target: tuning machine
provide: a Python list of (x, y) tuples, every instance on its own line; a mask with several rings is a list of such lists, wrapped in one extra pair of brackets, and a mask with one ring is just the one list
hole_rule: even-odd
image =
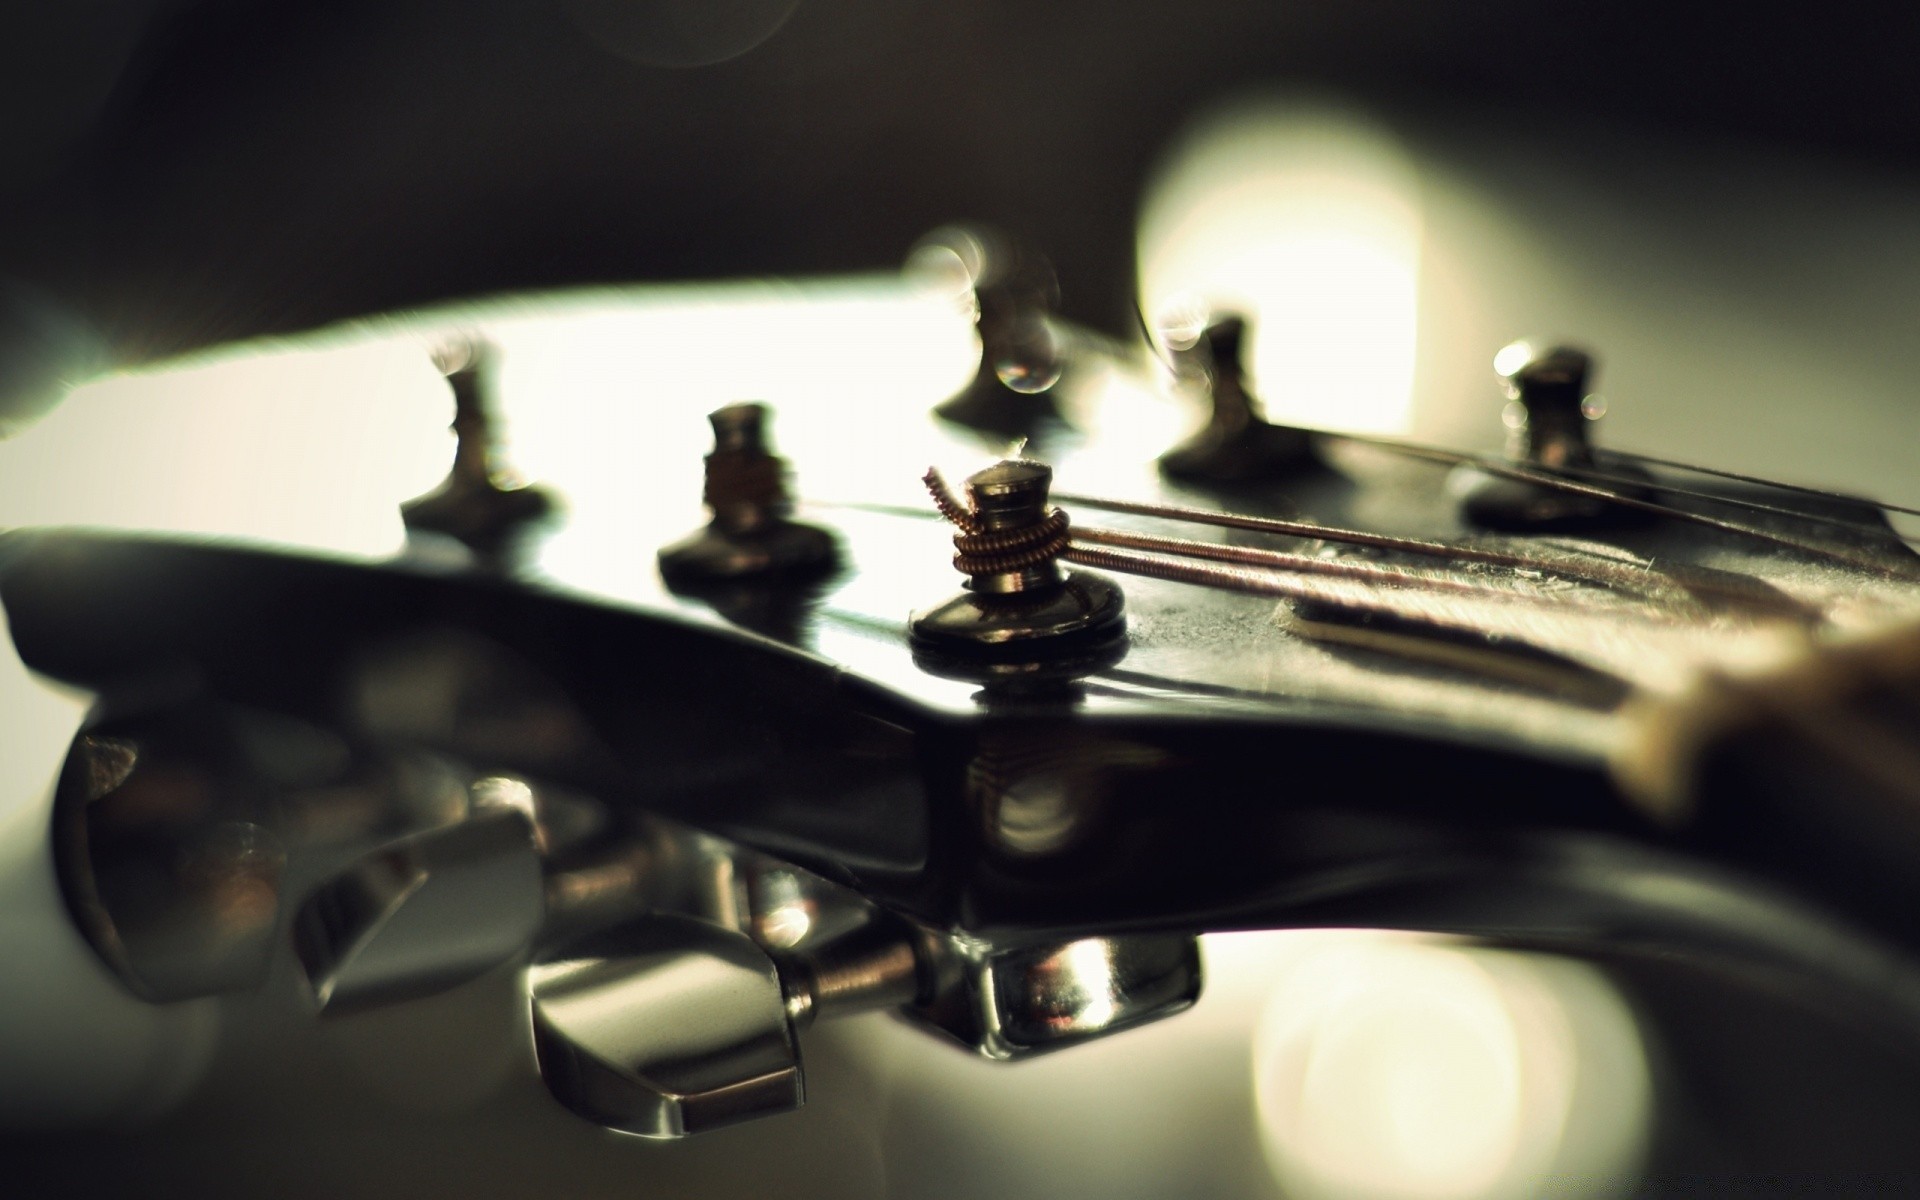
[(1181, 374), (1203, 379), (1210, 406), (1207, 424), (1198, 432), (1160, 457), (1160, 468), (1168, 478), (1188, 484), (1227, 486), (1285, 479), (1323, 467), (1307, 430), (1269, 423), (1247, 382), (1244, 361), (1247, 321), (1239, 316), (1225, 315), (1210, 319), (1198, 333), (1170, 339)]
[(498, 433), (490, 394), (496, 352), (488, 342), (462, 339), (441, 347), (434, 355), (453, 393), (456, 413), (451, 427), (456, 436), (455, 460), (448, 478), (432, 491), (403, 504), (400, 511), (408, 531), (450, 536), (484, 559), (496, 558), (530, 527), (553, 513), (555, 502), (545, 490), (525, 483), (506, 465), (498, 447)]
[(1005, 460), (966, 479), (966, 505), (945, 494), (934, 472), (927, 477), (942, 511), (956, 527), (954, 567), (969, 577), (964, 591), (942, 604), (914, 613), (909, 624), (916, 654), (968, 662), (1033, 663), (1094, 654), (1124, 639), (1124, 597), (1118, 586), (1100, 574), (1063, 570), (1058, 561), (1068, 547), (1066, 514), (1050, 505), (1051, 467), (1027, 460)]
[[(1604, 407), (1588, 390), (1594, 361), (1586, 351), (1567, 346), (1543, 346), (1519, 340), (1498, 352), (1493, 363), (1507, 393), (1508, 456), (1517, 469), (1510, 475), (1469, 465), (1458, 468), (1452, 485), (1463, 497), (1463, 510), (1468, 520), (1481, 527), (1512, 532), (1583, 531), (1645, 523), (1644, 511), (1610, 501), (1593, 486), (1580, 487), (1580, 476), (1598, 470), (1589, 434), (1590, 425), (1604, 413)], [(1652, 477), (1632, 465), (1609, 465), (1606, 489), (1632, 498), (1645, 496)], [(1551, 478), (1568, 477), (1575, 487), (1555, 487)]]
[(760, 403), (735, 403), (710, 413), (715, 448), (705, 459), (705, 500), (712, 517), (707, 525), (686, 538), (659, 551), (661, 574), (671, 588), (704, 596), (713, 585), (748, 580), (806, 579), (830, 572), (839, 556), (833, 536), (821, 528), (792, 520), (786, 461), (772, 452), (767, 435), (768, 408)]
[(976, 374), (967, 387), (933, 409), (940, 418), (993, 437), (998, 442), (1039, 439), (1050, 427), (1066, 424), (1053, 395), (1064, 374), (1067, 356), (1052, 314), (1059, 303), (1059, 285), (1051, 264), (1040, 254), (1003, 233), (982, 227), (950, 226), (931, 233), (914, 250), (907, 263), (908, 273), (969, 298), (982, 349)]

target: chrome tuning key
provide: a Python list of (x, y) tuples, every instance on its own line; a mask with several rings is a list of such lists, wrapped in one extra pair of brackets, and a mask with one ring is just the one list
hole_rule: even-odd
[(527, 484), (505, 465), (498, 448), (498, 433), (489, 395), (495, 350), (483, 341), (457, 341), (443, 347), (434, 354), (454, 394), (455, 412), (452, 428), (457, 438), (454, 464), (448, 478), (432, 491), (403, 504), (400, 510), (407, 530), (449, 536), (483, 557), (493, 557), (507, 548), (519, 535), (554, 511), (554, 499), (544, 490)]
[(684, 915), (656, 912), (542, 952), (529, 971), (527, 983), (539, 1069), (553, 1096), (573, 1113), (610, 1128), (646, 1137), (676, 1138), (802, 1107), (804, 1087), (796, 1032), (819, 1018), (919, 1004), (933, 995), (928, 942), (894, 921), (868, 922), (828, 940), (775, 954), (742, 931)]
[[(1587, 352), (1566, 346), (1541, 347), (1521, 340), (1502, 349), (1493, 362), (1508, 394), (1509, 457), (1517, 467), (1546, 474), (1578, 475), (1597, 468), (1588, 427), (1604, 413), (1599, 401), (1588, 392), (1594, 362)], [(1644, 523), (1644, 510), (1614, 502), (1589, 490), (1577, 491), (1465, 466), (1459, 470), (1456, 486), (1464, 494), (1463, 509), (1468, 520), (1481, 527), (1512, 532), (1542, 532), (1586, 530)], [(1627, 463), (1609, 466), (1616, 490), (1632, 499), (1645, 496), (1632, 482), (1652, 479)], [(1621, 475), (1632, 476), (1624, 489), (1616, 480)]]
[(653, 1138), (677, 1138), (799, 1108), (805, 1093), (797, 1033), (819, 1018), (893, 1009), (992, 1060), (1020, 1059), (1085, 1043), (1184, 1011), (1195, 1003), (1203, 984), (1197, 938), (1183, 933), (1154, 933), (1000, 948), (879, 917), (792, 951), (773, 951), (742, 932), (679, 914), (654, 913), (539, 954), (527, 982), (539, 1071), (556, 1100), (579, 1116), (616, 1130)]
[(1233, 485), (1284, 479), (1322, 466), (1307, 430), (1269, 423), (1246, 381), (1244, 356), (1247, 322), (1239, 316), (1224, 316), (1210, 321), (1188, 345), (1175, 347), (1176, 354), (1205, 379), (1210, 408), (1207, 424), (1197, 433), (1160, 457), (1161, 472), (1176, 481), (1205, 485)]
[(910, 627), (916, 649), (944, 656), (1030, 660), (1099, 649), (1117, 644), (1124, 636), (1124, 597), (1118, 586), (1101, 575), (1062, 569), (1058, 560), (1069, 549), (1069, 517), (1048, 502), (1053, 470), (1042, 463), (1007, 459), (966, 479), (964, 504), (948, 494), (936, 471), (925, 478), (943, 515), (956, 526), (954, 568), (969, 577), (964, 591), (944, 603), (913, 614)]
[(757, 403), (737, 403), (718, 409), (709, 415), (715, 439), (714, 449), (705, 459), (705, 499), (712, 516), (708, 525), (659, 552), (660, 569), (669, 586), (677, 588), (752, 578), (811, 577), (831, 571), (839, 555), (833, 536), (821, 528), (792, 520), (786, 461), (770, 450), (766, 431), (768, 407)]
[(376, 849), (318, 886), (302, 905), (293, 924), (294, 946), (317, 1010), (336, 1014), (435, 993), (475, 978), (513, 958), (537, 934), (546, 915), (540, 859), (534, 848), (534, 828), (524, 814), (510, 809), (484, 813), (445, 828), (415, 834)]

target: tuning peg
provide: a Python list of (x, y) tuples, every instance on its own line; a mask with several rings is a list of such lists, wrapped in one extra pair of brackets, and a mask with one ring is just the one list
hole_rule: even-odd
[(690, 917), (655, 912), (620, 927), (594, 933), (541, 956), (527, 977), (540, 1073), (557, 1100), (582, 1117), (623, 1132), (658, 1138), (675, 1138), (797, 1108), (805, 1101), (796, 1030), (820, 1016), (912, 1004), (922, 996), (921, 956), (914, 941), (895, 923), (876, 920), (779, 962), (744, 933)]
[(946, 602), (912, 615), (909, 628), (917, 651), (966, 660), (989, 659), (1028, 662), (1111, 647), (1124, 636), (1124, 597), (1119, 587), (1101, 575), (1061, 569), (1058, 559), (1067, 549), (1068, 518), (1049, 503), (1052, 469), (1042, 463), (1008, 459), (967, 479), (965, 508), (941, 489), (938, 499), (944, 513), (955, 523), (956, 569), (968, 575), (966, 589)]
[(761, 403), (737, 403), (720, 408), (708, 416), (715, 437), (714, 451), (705, 458), (705, 499), (713, 517), (707, 526), (659, 552), (659, 566), (670, 587), (697, 591), (702, 584), (751, 578), (801, 578), (831, 571), (839, 555), (833, 537), (821, 528), (790, 520), (791, 504), (786, 485), (787, 462), (770, 450), (766, 430), (769, 409)]
[(962, 291), (970, 294), (981, 344), (981, 357), (974, 379), (960, 392), (933, 409), (938, 417), (1005, 441), (1036, 438), (1050, 425), (1065, 424), (1052, 393), (1065, 372), (1065, 353), (1051, 316), (1060, 299), (1057, 278), (1047, 259), (1001, 232), (981, 227), (942, 228), (924, 239), (909, 258), (909, 271), (959, 283)]
[[(1588, 427), (1603, 411), (1588, 390), (1594, 362), (1586, 351), (1566, 346), (1541, 347), (1521, 340), (1502, 349), (1493, 362), (1508, 397), (1509, 456), (1517, 467), (1544, 474), (1565, 472), (1577, 484), (1582, 473), (1596, 468)], [(1555, 488), (1549, 484), (1494, 474), (1468, 466), (1460, 469), (1455, 487), (1464, 494), (1463, 509), (1469, 520), (1482, 527), (1519, 532), (1584, 530), (1641, 523), (1645, 513), (1582, 490)], [(1609, 490), (1640, 496), (1649, 477), (1635, 466), (1609, 466)], [(1631, 477), (1626, 488), (1619, 485), (1619, 476)]]
[(624, 1132), (658, 1138), (673, 1138), (800, 1107), (805, 1099), (799, 1057), (777, 968), (770, 957), (745, 936), (690, 918), (657, 913), (619, 928), (592, 935), (546, 956), (530, 970), (528, 979), (535, 1046), (541, 1074), (557, 1101), (587, 1120)]
[(1206, 427), (1159, 458), (1161, 470), (1171, 479), (1198, 484), (1227, 485), (1284, 479), (1321, 466), (1309, 434), (1301, 429), (1270, 424), (1247, 384), (1243, 357), (1246, 329), (1244, 317), (1228, 315), (1209, 321), (1191, 345), (1177, 351), (1205, 382), (1211, 408)]
[[(135, 994), (156, 1004), (250, 989), (267, 977), (282, 909), (288, 850), (277, 826), (274, 788), (249, 762), (245, 717), (212, 702), (189, 702), (178, 707), (101, 722), (75, 736), (56, 790), (51, 825), (52, 851), (74, 922), (102, 962)], [(289, 721), (286, 744), (299, 738)]]
[(1192, 1006), (1201, 990), (1202, 970), (1197, 937), (1180, 934), (1144, 934), (1093, 938), (1007, 950), (979, 950), (957, 942), (939, 977), (934, 999), (909, 1010), (910, 1015), (991, 1059), (1010, 1060), (1068, 1047), (1171, 1016)]
[(338, 1012), (436, 993), (484, 974), (522, 952), (539, 930), (545, 914), (544, 885), (531, 822), (519, 809), (501, 807), (475, 815), (453, 825), (400, 839), (366, 855), (319, 886), (301, 906), (294, 923), (294, 946), (318, 1008)]
[(451, 427), (456, 436), (455, 460), (449, 476), (435, 489), (400, 506), (404, 523), (409, 530), (449, 536), (486, 558), (498, 554), (521, 532), (554, 510), (553, 498), (543, 490), (524, 483), (502, 462), (488, 390), (495, 351), (484, 341), (457, 341), (441, 347), (434, 356), (453, 393), (456, 413)]
[(1588, 352), (1560, 345), (1539, 351), (1524, 341), (1505, 348), (1495, 359), (1495, 368), (1505, 385), (1509, 399), (1520, 406), (1524, 419), (1515, 424), (1510, 452), (1518, 460), (1545, 467), (1592, 465), (1593, 457), (1587, 426), (1588, 383), (1593, 364)]

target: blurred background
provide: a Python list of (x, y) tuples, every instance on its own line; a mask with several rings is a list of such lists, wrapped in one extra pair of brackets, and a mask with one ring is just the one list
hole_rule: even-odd
[[(1920, 425), (1905, 372), (1920, 305), (1920, 12), (1880, 5), (1805, 10), (1523, 0), (924, 4), (865, 0), (104, 0), (0, 8), (0, 422), (0, 526), (78, 522), (220, 534), (372, 556), (399, 546), (395, 501), (428, 488), (446, 465), (442, 394), (413, 337), (378, 323), (288, 343), (230, 344), (423, 305), (502, 337), (516, 459), (566, 490), (585, 518), (624, 503), (618, 437), (700, 443), (699, 413), (733, 398), (834, 406), (850, 430), (885, 405), (925, 411), (971, 374), (972, 330), (897, 274), (918, 238), (952, 220), (989, 221), (1042, 250), (1059, 273), (1063, 314), (1117, 337), (1187, 294), (1253, 314), (1253, 375), (1276, 418), (1491, 448), (1503, 437), (1488, 361), (1517, 334), (1577, 337), (1599, 354), (1611, 445), (1920, 501), (1911, 453)], [(11, 956), (78, 982), (59, 992), (19, 969), (0, 990), (0, 1117), (12, 1132), (3, 1165), (36, 1193), (612, 1195), (1492, 1196), (1690, 1190), (1702, 1176), (1742, 1191), (1787, 1179), (1886, 1180), (1915, 1169), (1920, 1070), (1798, 992), (1689, 964), (1571, 960), (1350, 931), (1209, 938), (1202, 1006), (1162, 1026), (1010, 1070), (971, 1060), (876, 1016), (808, 1034), (810, 1105), (802, 1114), (669, 1147), (599, 1133), (557, 1110), (528, 1072), (513, 979), (496, 975), (435, 1001), (318, 1025), (297, 1017), (291, 977), (255, 1001), (148, 1009), (118, 995), (60, 926), (42, 839), (46, 791), (86, 702), (32, 679), (6, 654), (5, 916)], [(549, 298), (467, 304), (500, 292)]]

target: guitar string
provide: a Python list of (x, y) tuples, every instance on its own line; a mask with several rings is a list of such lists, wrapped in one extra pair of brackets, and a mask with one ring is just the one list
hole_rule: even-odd
[[(1592, 482), (1614, 483), (1624, 487), (1649, 486), (1660, 493), (1688, 498), (1855, 532), (1910, 545), (1920, 545), (1920, 537), (1902, 534), (1886, 524), (1810, 512), (1746, 498), (1722, 495), (1694, 488), (1681, 487), (1666, 481), (1654, 481), (1650, 486), (1644, 481), (1589, 468), (1563, 466), (1552, 469)], [(1907, 511), (1898, 507), (1867, 499), (1854, 498), (1856, 503), (1864, 503), (1888, 511)], [(1849, 499), (1834, 493), (1833, 499)]]
[(1073, 543), (1113, 547), (1308, 574), (1314, 574), (1396, 586), (1418, 586), (1433, 590), (1478, 594), (1504, 590), (1441, 575), (1392, 569), (1372, 564), (1318, 558), (1270, 550), (1076, 525), (1071, 527), (1070, 538)]
[[(1742, 609), (1792, 616), (1812, 625), (1821, 619), (1817, 610), (1765, 594), (1753, 581), (1690, 576), (1681, 579), (1639, 563), (1605, 559), (1592, 554), (1536, 550), (1529, 554), (1346, 529), (1314, 522), (1255, 516), (1058, 492), (1054, 499), (1079, 507), (1168, 520), (1357, 545), (1546, 574), (1626, 593), (1680, 612), (1698, 611), (1697, 597), (1707, 593)], [(1164, 538), (1163, 552), (1228, 561), (1255, 562), (1261, 556), (1280, 552)], [(812, 498), (806, 502), (813, 507), (838, 508), (919, 519), (938, 519), (943, 514), (916, 506)], [(1073, 534), (1091, 542), (1105, 538), (1149, 536), (1075, 527)], [(1302, 568), (1332, 575), (1341, 572), (1316, 566)], [(1302, 557), (1296, 561), (1319, 564), (1329, 561)]]
[(1580, 582), (1667, 600), (1686, 593), (1711, 592), (1736, 604), (1753, 605), (1752, 589), (1717, 580), (1697, 579), (1680, 584), (1677, 593), (1668, 578), (1646, 566), (1571, 554), (1529, 554), (1346, 529), (1319, 523), (1097, 497), (1074, 493), (1056, 493), (1056, 500), (1079, 507), (1192, 523), (1360, 545), (1458, 561), (1475, 562), (1512, 569), (1543, 572)]
[[(1149, 573), (1171, 581), (1234, 587), (1242, 591), (1256, 586), (1284, 588), (1269, 594), (1310, 598), (1312, 593), (1268, 573), (1204, 566), (1179, 560), (1197, 557), (1305, 574), (1321, 574), (1369, 583), (1481, 595), (1513, 595), (1511, 589), (1430, 574), (1357, 563), (1340, 563), (1248, 547), (1225, 546), (1111, 530), (1086, 530), (1070, 525), (1061, 509), (1053, 510), (1066, 535), (1042, 550), (1046, 560), (1057, 557), (1090, 565), (1098, 558), (1116, 570)], [(939, 515), (959, 530), (955, 543), (980, 532), (972, 508), (955, 497), (937, 468), (930, 467), (921, 479)], [(1081, 543), (1157, 551), (1174, 559), (1147, 558), (1121, 550), (1100, 550)], [(1040, 535), (1037, 529), (1019, 532)], [(957, 566), (967, 555), (964, 549)]]
[(1622, 493), (1589, 486), (1562, 476), (1574, 476), (1628, 488), (1644, 488), (1749, 510), (1784, 516), (1807, 523), (1834, 526), (1910, 544), (1920, 544), (1920, 538), (1907, 537), (1888, 527), (1679, 487), (1657, 481), (1638, 480), (1579, 467), (1544, 467), (1385, 437), (1327, 431), (1322, 436), (1443, 463), (1476, 467), (1493, 475), (1590, 496), (1748, 536), (1762, 538), (1807, 553), (1834, 557), (1860, 568), (1891, 574), (1884, 566), (1854, 559), (1841, 552), (1750, 526), (1727, 521)]
[[(1063, 560), (1091, 568), (1284, 600), (1294, 604), (1319, 605), (1344, 612), (1350, 618), (1375, 618), (1411, 624), (1415, 637), (1470, 638), (1477, 653), (1543, 655), (1558, 664), (1630, 687), (1634, 686), (1616, 664), (1594, 655), (1569, 655), (1566, 647), (1553, 638), (1543, 637), (1527, 621), (1543, 617), (1541, 610), (1519, 593), (1485, 589), (1474, 599), (1497, 604), (1494, 608), (1449, 609), (1432, 607), (1436, 599), (1423, 590), (1394, 588), (1354, 590), (1340, 586), (1340, 581), (1290, 580), (1277, 574), (1229, 567), (1216, 567), (1097, 547), (1071, 546), (1062, 556)], [(1591, 617), (1616, 623), (1624, 613), (1591, 614)], [(1487, 638), (1490, 618), (1499, 630), (1498, 638)], [(1554, 613), (1553, 620), (1564, 621), (1568, 614)], [(1295, 620), (1307, 619), (1296, 610)]]
[(1806, 542), (1758, 528), (1620, 493), (1511, 463), (1501, 464), (1450, 451), (1385, 438), (1375, 439), (1362, 436), (1333, 435), (1413, 457), (1453, 465), (1468, 464), (1492, 476), (1546, 487), (1672, 518), (1730, 534), (1770, 543), (1806, 555), (1828, 559), (1884, 579), (1912, 579), (1915, 571), (1899, 571), (1834, 548)]
[[(1724, 530), (1762, 538), (1809, 553), (1837, 557), (1851, 565), (1889, 577), (1898, 577), (1882, 566), (1865, 564), (1820, 547), (1811, 546), (1745, 526), (1597, 489), (1587, 489), (1582, 493), (1662, 514), (1679, 517)], [(1920, 545), (1920, 538), (1908, 537), (1888, 528), (1767, 505), (1757, 502), (1665, 485), (1660, 490), (1712, 502), (1892, 537), (1909, 545)], [(1611, 451), (1614, 456), (1673, 469), (1698, 472), (1785, 491), (1857, 503), (1857, 497), (1673, 461), (1633, 452)], [(1388, 438), (1337, 432), (1322, 432), (1326, 436), (1403, 452), (1450, 456), (1449, 461), (1480, 466), (1497, 475), (1513, 470), (1513, 466), (1484, 456), (1464, 454)], [(1136, 297), (1131, 309), (1148, 350), (1170, 372), (1178, 376), (1178, 366), (1159, 344)], [(1632, 486), (1640, 482), (1573, 468), (1560, 468), (1570, 474), (1586, 474), (1603, 482)], [(1872, 500), (1866, 501), (1884, 510), (1920, 516), (1920, 509)], [(1551, 475), (1507, 476), (1552, 487), (1564, 482)]]
[[(1120, 550), (1070, 544), (1060, 558), (1079, 565), (1173, 582), (1186, 583), (1276, 598), (1313, 602), (1351, 603), (1351, 597), (1332, 596), (1305, 580), (1291, 580), (1275, 573), (1231, 567), (1217, 567)], [(1503, 594), (1494, 589), (1476, 589), (1484, 594)], [(1388, 612), (1392, 610), (1382, 604), (1377, 611)]]
[[(1318, 604), (1357, 615), (1412, 622), (1456, 637), (1473, 626), (1471, 616), (1463, 628), (1460, 610), (1439, 608), (1450, 596), (1497, 606), (1483, 611), (1482, 629), (1490, 618), (1509, 635), (1510, 644), (1565, 657), (1536, 635), (1521, 614), (1537, 612), (1542, 596), (1527, 589), (1362, 564), (1331, 562), (1245, 547), (1218, 546), (1111, 530), (1095, 530), (1084, 540), (1051, 536), (1037, 526), (1023, 532), (1046, 541), (1043, 562), (1055, 558), (1082, 565), (1189, 585), (1281, 598), (1295, 604)], [(954, 539), (961, 552), (954, 565), (963, 567), (969, 551), (963, 543), (980, 535), (972, 503), (962, 504), (947, 487), (937, 468), (929, 468), (922, 480), (938, 512), (959, 531)], [(1636, 592), (1640, 621), (1675, 616)], [(1237, 564), (1229, 567), (1204, 565), (1182, 557), (1195, 554)], [(1063, 509), (1053, 511), (1063, 534), (1071, 527)], [(1679, 616), (1701, 616), (1698, 606), (1682, 604)], [(1631, 610), (1615, 610), (1603, 614), (1615, 622)], [(1246, 570), (1243, 564), (1263, 565), (1268, 570)], [(1152, 555), (1131, 552), (1133, 548), (1155, 551)]]
[(1743, 474), (1726, 470), (1662, 458), (1640, 452), (1609, 449), (1600, 452), (1607, 456), (1670, 469), (1702, 474), (1813, 497), (1857, 503), (1864, 502), (1887, 511), (1920, 517), (1920, 507), (1911, 507), (1871, 498), (1851, 496), (1844, 493)]
[[(1580, 622), (1603, 621), (1610, 635), (1621, 629), (1620, 618), (1633, 615), (1627, 626), (1682, 631), (1692, 626), (1657, 621), (1663, 614), (1652, 608), (1607, 611), (1580, 605), (1571, 610), (1555, 606), (1551, 618), (1559, 636), (1547, 636), (1538, 622), (1549, 615), (1525, 588), (1474, 585), (1429, 574), (1387, 570), (1362, 564), (1331, 579), (1294, 571), (1294, 579), (1279, 571), (1208, 565), (1180, 558), (1053, 538), (1036, 527), (1030, 532), (1047, 538), (1046, 557), (1109, 571), (1279, 599), (1287, 602), (1294, 617), (1319, 627), (1313, 608), (1323, 607), (1369, 626), (1372, 618), (1386, 621), (1382, 636), (1398, 625), (1421, 640), (1469, 638), (1478, 653), (1545, 655), (1554, 663), (1629, 687), (1617, 656), (1602, 649), (1610, 639), (1582, 635)], [(930, 468), (922, 479), (939, 513), (958, 529), (955, 545), (980, 533), (971, 502), (963, 505), (946, 486), (937, 468)], [(1190, 551), (1194, 543), (1119, 533), (1122, 542), (1163, 551)], [(1251, 553), (1262, 566), (1297, 557), (1247, 548), (1220, 547), (1221, 554)], [(1054, 510), (1063, 532), (1068, 526), (1064, 512)]]

